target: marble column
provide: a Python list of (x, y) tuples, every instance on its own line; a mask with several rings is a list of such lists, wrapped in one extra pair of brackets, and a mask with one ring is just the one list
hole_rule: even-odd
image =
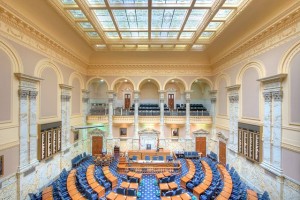
[(282, 168), (281, 164), (282, 160), (281, 161), (282, 153), (281, 147), (282, 137), (282, 98), (283, 94), (282, 89), (282, 82), (288, 74), (279, 74), (272, 76), (263, 78), (258, 80), (263, 84), (264, 90), (263, 94), (265, 99), (264, 108), (264, 116), (263, 139), (263, 160), (261, 166), (270, 171), (278, 176), (282, 176)]
[(270, 154), (271, 146), (271, 126), (272, 118), (271, 114), (272, 106), (272, 93), (269, 91), (263, 93), (264, 99), (264, 119), (263, 124), (264, 122), (263, 131), (263, 162), (268, 165), (270, 164), (270, 163), (271, 157), (270, 159), (271, 153)]
[(137, 139), (139, 138), (138, 134), (139, 128), (139, 119), (138, 115), (139, 99), (139, 91), (134, 91), (134, 138)]
[[(82, 90), (82, 118), (83, 118), (82, 120), (84, 125), (87, 125), (87, 118), (89, 111), (89, 105), (88, 107), (89, 101), (89, 91), (87, 90)], [(82, 132), (82, 139), (85, 152), (86, 151), (88, 151), (88, 136), (87, 129), (83, 129)]]
[(16, 73), (15, 75), (19, 80), (19, 102), (20, 108), (19, 113), (19, 117), (20, 123), (19, 121), (20, 130), (19, 128), (20, 138), (20, 159), (18, 171), (21, 173), (25, 171), (32, 166), (36, 165), (38, 163), (37, 158), (37, 136), (36, 105), (36, 98), (38, 93), (37, 90), (38, 83), (43, 79), (35, 77), (20, 73)]
[(164, 130), (164, 109), (165, 95), (165, 91), (159, 91), (160, 96), (159, 94), (160, 108), (160, 138), (158, 139), (162, 140), (160, 139), (165, 139)]
[(71, 93), (72, 87), (68, 85), (62, 84), (60, 84), (61, 92), (61, 111), (62, 129), (61, 127), (62, 135), (62, 151), (69, 149), (70, 145), (70, 134), (71, 130), (70, 129), (70, 103)]
[(227, 87), (228, 97), (229, 95), (229, 119), (230, 127), (229, 142), (230, 140), (229, 149), (230, 149), (236, 153), (238, 152), (238, 125), (239, 105), (239, 91), (240, 85), (235, 85)]
[(108, 135), (107, 139), (113, 139), (113, 108), (114, 96), (114, 92), (112, 91), (108, 91)]
[(190, 132), (190, 102), (191, 100), (190, 95), (191, 91), (187, 91), (185, 92), (186, 106), (186, 122), (185, 126), (186, 134), (185, 138), (187, 139), (191, 139)]
[(278, 91), (273, 91), (272, 94), (273, 99), (272, 110), (272, 117), (273, 123), (272, 136), (273, 134), (272, 141), (272, 145), (273, 143), (272, 150), (272, 164), (273, 166), (279, 174), (282, 174), (281, 158), (282, 156), (281, 148), (282, 136), (282, 96), (283, 92), (280, 90)]
[(36, 111), (37, 113), (36, 104), (36, 99), (38, 92), (33, 90), (29, 92), (29, 118), (30, 126), (29, 130), (30, 138), (30, 163), (31, 165), (35, 165), (38, 164), (37, 155), (37, 122)]

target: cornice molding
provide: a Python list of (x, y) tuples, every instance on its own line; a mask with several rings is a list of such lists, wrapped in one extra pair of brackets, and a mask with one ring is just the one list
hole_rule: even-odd
[(180, 64), (136, 64), (112, 65), (106, 64), (108, 65), (90, 65), (87, 71), (88, 74), (101, 74), (101, 76), (110, 76), (118, 74), (119, 75), (129, 75), (138, 76), (147, 74), (149, 76), (174, 76), (179, 74), (183, 76), (196, 76), (200, 74), (204, 76), (211, 76), (211, 68), (207, 65), (202, 65)]
[(277, 75), (271, 76), (259, 79), (256, 81), (259, 81), (265, 84), (265, 83), (276, 82), (282, 82), (282, 80), (284, 80), (287, 76), (287, 74), (279, 74)]
[(26, 21), (25, 17), (21, 16), (18, 16), (17, 11), (12, 9), (8, 6), (2, 1), (0, 1), (0, 30), (6, 38), (7, 38), (25, 46), (39, 53), (46, 55), (46, 56), (54, 59), (55, 61), (82, 73), (86, 75), (86, 71), (87, 61), (80, 59), (78, 55), (76, 55), (72, 52), (64, 47), (52, 38), (40, 30), (29, 22)]
[(299, 36), (300, 28), (300, 8), (294, 9), (291, 13), (278, 20), (256, 34), (248, 40), (241, 44), (237, 44), (221, 56), (212, 60), (211, 68), (212, 66), (212, 75), (214, 75), (239, 63), (245, 60), (265, 52), (289, 41)]

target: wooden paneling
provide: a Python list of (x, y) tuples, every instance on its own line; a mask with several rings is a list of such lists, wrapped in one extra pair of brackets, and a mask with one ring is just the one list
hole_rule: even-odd
[(100, 136), (93, 136), (92, 139), (92, 153), (93, 155), (97, 154), (101, 154), (102, 152), (103, 138)]
[(226, 165), (226, 144), (223, 142), (219, 141), (219, 162), (222, 164)]
[(206, 137), (196, 137), (196, 151), (202, 153), (202, 156), (206, 156)]

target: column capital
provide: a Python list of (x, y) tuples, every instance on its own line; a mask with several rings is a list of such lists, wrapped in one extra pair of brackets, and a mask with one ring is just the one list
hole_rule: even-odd
[(274, 100), (275, 101), (282, 101), (283, 92), (281, 91), (274, 91), (272, 92), (272, 96)]
[(82, 88), (82, 93), (85, 94), (89, 94), (91, 92), (89, 90), (83, 89)]
[(27, 98), (29, 95), (29, 90), (23, 89), (19, 89), (18, 93), (21, 100), (22, 99), (27, 99)]
[(265, 102), (271, 102), (272, 100), (272, 93), (270, 91), (266, 91), (264, 92), (263, 93), (263, 97), (264, 95)]
[(30, 91), (29, 94), (29, 98), (32, 99), (36, 99), (37, 95), (38, 95), (38, 91)]
[(229, 98), (230, 103), (238, 103), (239, 99), (239, 95), (235, 94), (237, 95), (230, 95)]
[(217, 98), (217, 90), (211, 90), (210, 93), (211, 99), (211, 103), (215, 103)]
[(62, 94), (61, 97), (61, 101), (65, 102), (69, 102), (71, 97), (71, 96), (66, 94)]
[(186, 90), (185, 93), (185, 98), (188, 104), (190, 101), (191, 97), (190, 96), (193, 91), (191, 90)]
[(134, 100), (139, 100), (139, 96), (140, 92), (139, 90), (135, 90), (133, 91), (134, 95)]

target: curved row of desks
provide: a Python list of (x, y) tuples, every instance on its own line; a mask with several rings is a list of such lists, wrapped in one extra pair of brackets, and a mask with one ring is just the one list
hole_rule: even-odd
[(52, 186), (48, 186), (50, 187), (45, 188), (42, 193), (42, 200), (53, 200), (54, 199), (53, 196), (53, 190)]
[(191, 200), (191, 196), (187, 193), (184, 193), (179, 195), (173, 196), (167, 196), (161, 197), (161, 200)]
[(85, 199), (82, 195), (78, 190), (75, 183), (76, 183), (76, 169), (73, 169), (69, 174), (67, 180), (67, 189), (70, 196), (72, 200), (85, 200)]
[(138, 198), (135, 196), (129, 196), (118, 194), (114, 192), (110, 192), (106, 197), (107, 200), (135, 200)]
[(105, 188), (99, 184), (95, 178), (94, 174), (95, 170), (95, 165), (90, 165), (87, 169), (86, 174), (86, 178), (89, 185), (98, 195), (99, 198), (104, 196), (105, 194)]
[(110, 171), (108, 166), (106, 166), (102, 168), (104, 176), (111, 182), (112, 188), (113, 189), (117, 186), (118, 182), (117, 176), (116, 178)]
[(195, 165), (192, 160), (188, 159), (186, 159), (187, 165), (189, 170), (187, 174), (181, 178), (180, 185), (182, 188), (186, 189), (186, 184), (194, 177), (196, 169), (195, 170)]
[(198, 186), (194, 187), (193, 192), (194, 195), (199, 199), (201, 194), (205, 192), (208, 189), (212, 182), (213, 174), (212, 176), (212, 171), (209, 165), (203, 160), (201, 160), (203, 170), (205, 174), (205, 177), (203, 181)]
[(233, 187), (232, 183), (232, 179), (226, 168), (222, 165), (219, 164), (218, 167), (219, 170), (223, 180), (224, 184), (224, 186), (221, 192), (217, 197), (216, 199), (219, 200), (226, 200), (230, 198), (232, 191), (232, 187)]

